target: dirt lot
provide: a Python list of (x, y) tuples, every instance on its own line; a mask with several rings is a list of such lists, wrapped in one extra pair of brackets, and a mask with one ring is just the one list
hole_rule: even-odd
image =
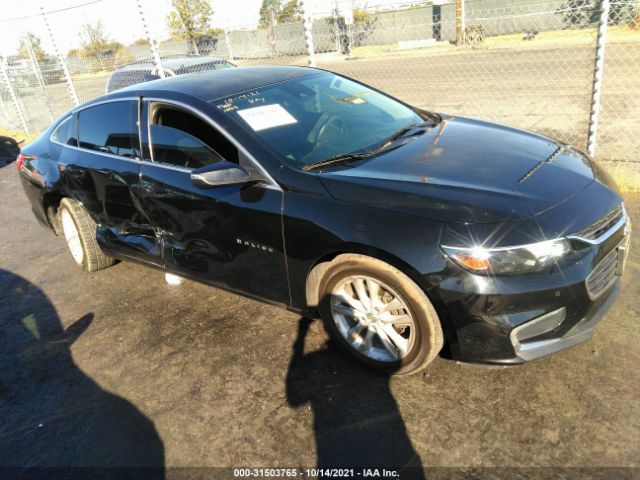
[[(376, 461), (432, 467), (637, 467), (619, 472), (615, 478), (638, 478), (640, 463), (640, 345), (638, 280), (640, 273), (640, 245), (636, 235), (619, 300), (599, 327), (593, 341), (524, 366), (505, 368), (477, 367), (439, 358), (422, 374), (394, 380), (370, 373), (327, 345), (327, 337), (316, 321), (305, 335), (306, 322), (290, 312), (189, 281), (178, 287), (167, 286), (160, 272), (126, 262), (92, 275), (77, 270), (62, 239), (53, 236), (36, 224), (17, 179), (14, 163), (0, 170), (0, 467), (62, 466), (251, 467), (310, 467), (337, 462), (369, 465)], [(626, 199), (636, 224), (640, 224), (640, 195)], [(463, 472), (463, 478), (492, 478), (473, 470)], [(595, 470), (575, 471), (575, 478), (587, 478)], [(167, 470), (167, 478), (179, 477), (185, 470)], [(447, 469), (441, 478), (452, 478)], [(509, 473), (506, 478), (525, 478)], [(558, 471), (530, 470), (535, 473)]]

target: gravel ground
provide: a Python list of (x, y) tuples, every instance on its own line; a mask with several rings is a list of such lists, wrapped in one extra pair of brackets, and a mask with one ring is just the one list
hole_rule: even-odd
[[(439, 358), (424, 372), (407, 378), (390, 379), (364, 370), (330, 346), (318, 322), (309, 323), (288, 311), (189, 281), (175, 288), (165, 283), (161, 272), (125, 262), (91, 275), (76, 269), (62, 239), (53, 236), (35, 222), (12, 165), (0, 169), (0, 457), (0, 467), (71, 466), (151, 466), (165, 468), (168, 479), (180, 476), (180, 467), (248, 466), (253, 467), (311, 467), (337, 461), (368, 465), (382, 459), (390, 464), (432, 467), (474, 467), (463, 471), (464, 478), (495, 478), (481, 475), (482, 467), (637, 467), (619, 472), (616, 478), (638, 478), (640, 463), (640, 347), (638, 277), (640, 273), (640, 246), (636, 235), (619, 300), (597, 329), (594, 340), (547, 358), (518, 367), (483, 368)], [(628, 196), (627, 203), (636, 224), (640, 224), (640, 196)], [(572, 471), (578, 479), (597, 470)], [(532, 474), (550, 471), (533, 469)]]

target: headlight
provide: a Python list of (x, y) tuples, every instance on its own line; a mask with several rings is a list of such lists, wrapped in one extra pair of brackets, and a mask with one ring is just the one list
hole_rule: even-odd
[(486, 248), (481, 246), (465, 247), (442, 246), (442, 248), (451, 259), (461, 266), (476, 273), (495, 274), (514, 274), (541, 271), (551, 266), (571, 251), (571, 243), (565, 239), (557, 239), (519, 246), (495, 248)]

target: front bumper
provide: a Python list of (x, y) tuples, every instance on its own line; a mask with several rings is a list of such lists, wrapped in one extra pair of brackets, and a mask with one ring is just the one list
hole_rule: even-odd
[[(595, 325), (603, 318), (620, 291), (620, 278), (628, 250), (630, 228), (624, 221), (602, 237), (602, 242), (576, 242), (574, 255), (567, 263), (546, 274), (493, 277), (476, 275), (452, 264), (440, 284), (439, 294), (448, 318), (447, 334), (453, 357), (459, 360), (480, 363), (515, 364), (533, 360), (573, 346), (592, 338)], [(595, 296), (592, 287), (595, 283), (589, 280), (602, 278), (600, 271), (615, 272)], [(610, 262), (612, 255), (619, 259), (614, 264)]]
[[(518, 337), (518, 327), (512, 330), (510, 337), (516, 356), (512, 362), (506, 361), (497, 361), (497, 363), (519, 363), (533, 360), (569, 348), (592, 338), (593, 334), (594, 328), (606, 314), (616, 299), (620, 291), (620, 281), (618, 280), (614, 285), (613, 289), (605, 298), (604, 302), (596, 308), (592, 309), (589, 314), (572, 327), (567, 333), (560, 337), (529, 341), (520, 341)], [(564, 311), (560, 309), (555, 312)], [(534, 323), (535, 320), (527, 323)]]

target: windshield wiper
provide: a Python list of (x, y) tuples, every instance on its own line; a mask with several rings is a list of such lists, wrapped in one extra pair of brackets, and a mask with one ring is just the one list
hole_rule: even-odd
[(427, 127), (432, 127), (434, 124), (430, 122), (424, 122), (419, 124), (413, 123), (400, 129), (381, 143), (381, 146), (373, 150), (338, 155), (330, 158), (307, 164), (301, 168), (305, 171), (312, 171), (323, 167), (349, 163), (355, 161), (371, 157), (395, 148), (397, 147), (387, 148), (392, 143), (409, 132), (416, 129), (423, 129)]
[(301, 168), (305, 171), (310, 171), (318, 169), (322, 167), (328, 166), (332, 166), (342, 164), (346, 164), (355, 161), (373, 156), (376, 152), (367, 151), (365, 152), (360, 152), (345, 154), (338, 155), (330, 158), (306, 164)]
[(377, 151), (382, 150), (390, 144), (397, 140), (409, 132), (416, 129), (421, 129), (427, 127), (432, 126), (433, 123), (425, 122), (420, 124), (414, 123), (400, 129), (385, 140), (377, 150)]

